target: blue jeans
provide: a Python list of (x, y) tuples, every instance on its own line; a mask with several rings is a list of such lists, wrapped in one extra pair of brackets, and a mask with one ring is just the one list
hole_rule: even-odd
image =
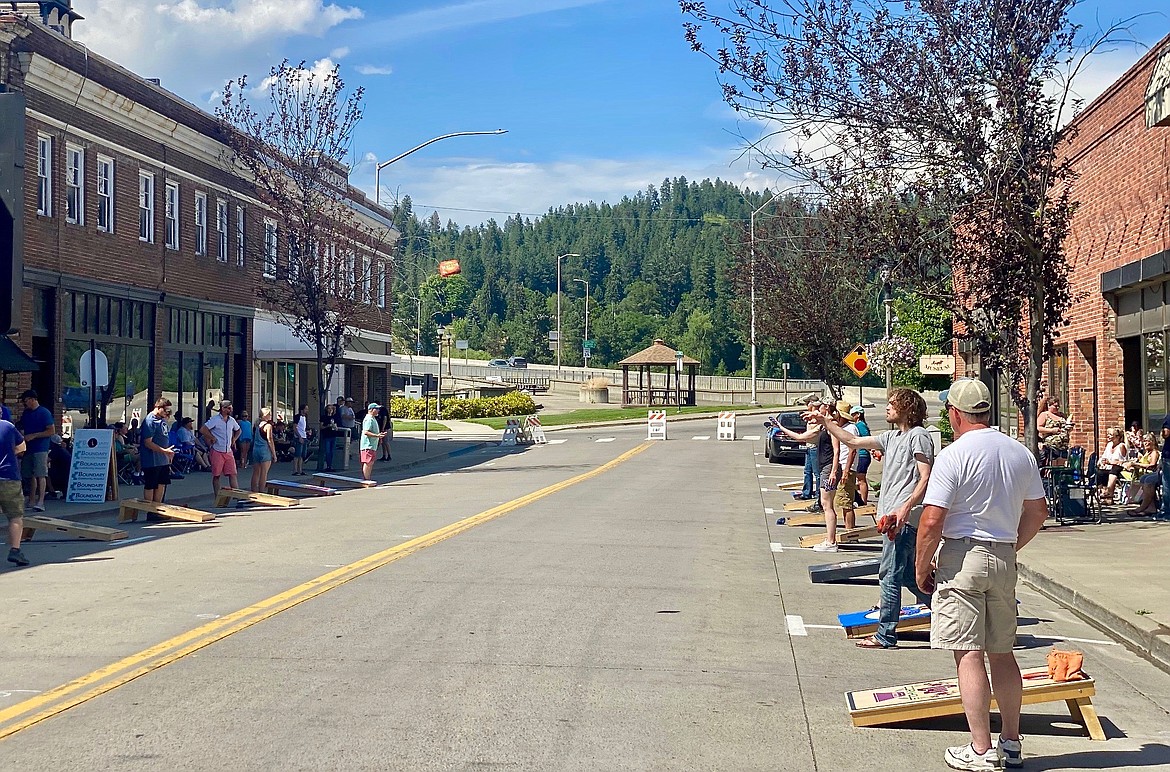
[(1170, 520), (1170, 463), (1164, 458), (1162, 462), (1161, 473), (1162, 495), (1160, 519)]
[(930, 596), (921, 592), (916, 583), (915, 570), (916, 529), (908, 524), (894, 540), (883, 539), (879, 570), (880, 598), (879, 627), (874, 637), (882, 646), (892, 646), (897, 644), (896, 626), (899, 619), (902, 605), (902, 587), (909, 588), (919, 604), (930, 604)]
[(818, 488), (815, 483), (814, 476), (815, 468), (816, 452), (816, 448), (807, 448), (806, 453), (803, 475), (803, 481), (802, 496), (806, 499), (814, 498), (817, 494)]
[(332, 436), (323, 436), (320, 441), (317, 470), (321, 471), (328, 468), (332, 469), (336, 443), (336, 437)]

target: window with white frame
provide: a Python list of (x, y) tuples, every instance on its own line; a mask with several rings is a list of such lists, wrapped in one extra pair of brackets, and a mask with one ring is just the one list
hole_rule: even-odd
[(114, 229), (114, 159), (99, 155), (97, 161), (97, 182), (96, 189), (98, 206), (97, 211), (97, 229), (102, 232), (113, 233)]
[(154, 187), (155, 179), (152, 173), (140, 171), (139, 180), (139, 205), (140, 227), (139, 240), (153, 244), (154, 238), (155, 191)]
[(228, 202), (222, 199), (217, 199), (217, 213), (216, 217), (217, 231), (217, 258), (220, 262), (227, 263), (228, 261), (229, 238), (228, 233)]
[(245, 264), (245, 211), (243, 206), (236, 206), (236, 213), (237, 217), (236, 226), (236, 265), (242, 268)]
[(66, 152), (66, 222), (84, 225), (84, 151), (81, 147), (67, 145)]
[(194, 216), (195, 254), (202, 256), (207, 254), (207, 206), (208, 202), (207, 193), (200, 191), (195, 192)]
[(179, 238), (179, 183), (167, 180), (165, 191), (165, 205), (166, 247), (173, 250), (178, 250), (180, 245)]
[[(263, 274), (264, 278), (272, 279), (276, 277), (278, 268), (278, 242), (277, 223), (273, 220), (265, 218), (264, 223), (264, 251)], [(292, 255), (290, 250), (290, 280), (292, 277)]]
[(37, 215), (52, 216), (52, 138), (45, 135), (38, 135), (37, 173), (38, 177), (37, 202)]
[(355, 299), (355, 294), (356, 284), (354, 280), (356, 257), (352, 251), (345, 253), (344, 262), (343, 288), (348, 298)]
[(372, 262), (369, 256), (364, 256), (362, 262), (362, 274), (359, 278), (358, 283), (361, 288), (362, 301), (368, 304), (373, 304), (374, 291), (376, 286), (375, 282), (375, 278), (372, 271)]
[(376, 302), (378, 308), (383, 309), (386, 307), (386, 297), (387, 275), (390, 269), (388, 264), (383, 264), (377, 274)]

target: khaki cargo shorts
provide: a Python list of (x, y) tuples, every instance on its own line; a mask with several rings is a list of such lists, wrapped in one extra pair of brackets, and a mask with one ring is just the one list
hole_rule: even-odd
[(944, 539), (937, 561), (936, 588), (932, 601), (931, 648), (952, 650), (982, 650), (993, 653), (1010, 653), (1015, 645), (1017, 623), (1015, 594), (1017, 578), (1016, 554), (1014, 544), (988, 542), (969, 539)]
[(24, 498), (21, 481), (0, 480), (0, 512), (6, 515), (8, 520), (14, 520), (24, 516)]

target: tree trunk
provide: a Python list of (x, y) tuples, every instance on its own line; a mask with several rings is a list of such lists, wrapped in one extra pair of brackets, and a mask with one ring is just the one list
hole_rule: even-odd
[(1044, 362), (1044, 324), (1045, 290), (1042, 280), (1034, 283), (1034, 290), (1028, 317), (1028, 334), (1029, 356), (1025, 384), (1025, 397), (1023, 406), (1024, 428), (1024, 443), (1033, 454), (1039, 456), (1039, 442), (1036, 422), (1040, 380)]

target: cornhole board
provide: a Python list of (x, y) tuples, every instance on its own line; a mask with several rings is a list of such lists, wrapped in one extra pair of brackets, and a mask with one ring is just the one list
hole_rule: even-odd
[(808, 566), (809, 577), (812, 583), (828, 583), (866, 576), (877, 575), (880, 564), (880, 558), (867, 558), (857, 560)]
[(275, 495), (279, 494), (282, 490), (286, 490), (311, 496), (327, 496), (336, 495), (340, 492), (334, 488), (284, 480), (269, 479), (266, 483), (266, 493)]
[(376, 481), (328, 473), (313, 473), (312, 478), (324, 484), (330, 483), (342, 486), (354, 488), (369, 488), (378, 486)]
[(53, 531), (83, 538), (101, 541), (113, 541), (128, 538), (128, 533), (123, 530), (81, 523), (38, 515), (23, 517), (23, 540), (31, 540), (35, 532), (39, 530)]
[(215, 506), (220, 508), (227, 507), (233, 499), (270, 506), (287, 507), (299, 506), (298, 499), (271, 494), (247, 491), (228, 487), (222, 487), (216, 497)]
[(808, 500), (801, 500), (784, 503), (784, 511), (807, 511), (815, 505), (817, 501), (816, 499), (810, 499)]
[[(877, 632), (880, 612), (877, 608), (869, 610), (839, 614), (838, 619), (848, 638), (864, 638)], [(929, 630), (931, 625), (931, 611), (929, 607), (917, 605), (902, 606), (896, 628), (897, 632), (906, 632), (918, 630)]]
[[(817, 512), (804, 515), (797, 515), (786, 519), (786, 525), (792, 526), (815, 525), (824, 525), (824, 512)], [(854, 509), (855, 516), (868, 516), (876, 518), (876, 506), (872, 505), (868, 505), (863, 507), (858, 507)], [(842, 522), (843, 518), (839, 517), (838, 522)]]
[(783, 491), (798, 491), (803, 490), (803, 482), (791, 482), (785, 483), (776, 484), (778, 488)]
[(216, 519), (214, 514), (185, 507), (137, 499), (129, 499), (120, 501), (119, 523), (136, 521), (138, 513), (153, 514), (166, 518), (188, 522), (203, 523)]
[[(942, 716), (961, 715), (963, 711), (956, 677), (941, 680), (845, 693), (846, 705), (854, 726), (860, 727), (875, 726)], [(1023, 706), (1064, 700), (1073, 719), (1083, 725), (1092, 740), (1105, 741), (1106, 737), (1091, 700), (1095, 693), (1095, 681), (1091, 678), (1079, 681), (1055, 682), (1050, 679), (1046, 667), (1023, 669)], [(993, 694), (991, 709), (998, 710)]]
[[(836, 543), (841, 544), (853, 543), (880, 535), (876, 525), (836, 530)], [(803, 548), (810, 547), (825, 541), (827, 536), (824, 532), (800, 537), (799, 546)]]

